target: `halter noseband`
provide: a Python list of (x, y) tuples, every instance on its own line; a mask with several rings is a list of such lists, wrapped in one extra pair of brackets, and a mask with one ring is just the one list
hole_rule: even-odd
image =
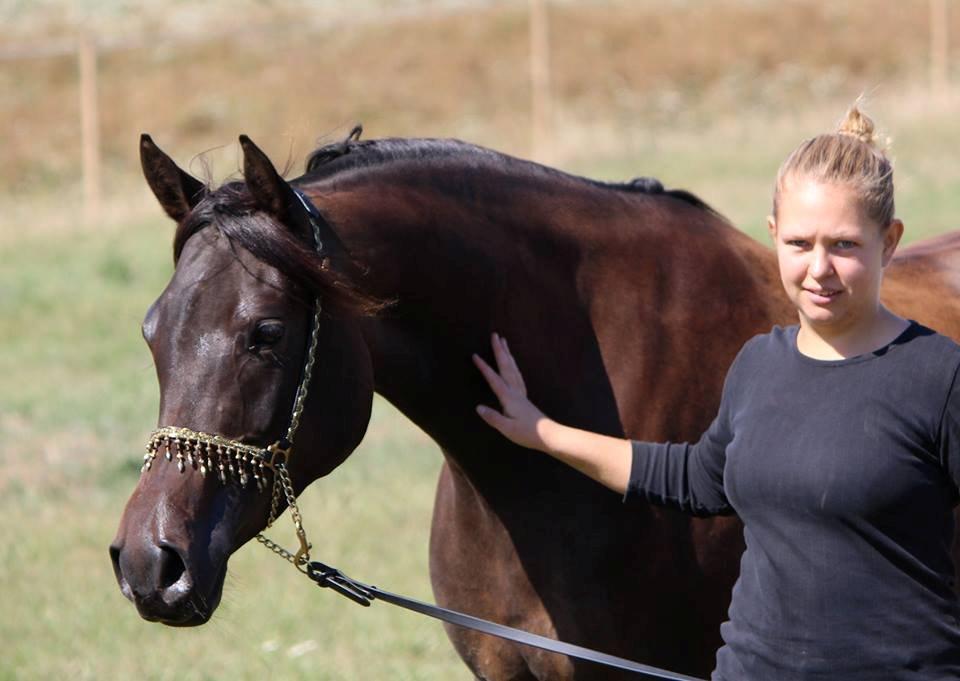
[[(243, 488), (253, 479), (259, 492), (266, 488), (266, 474), (269, 469), (273, 474), (271, 509), (266, 527), (271, 526), (278, 515), (278, 506), (281, 493), (286, 497), (301, 546), (295, 555), (288, 552), (261, 534), (257, 534), (257, 540), (292, 563), (303, 572), (309, 560), (309, 551), (287, 466), (304, 407), (315, 363), (321, 317), (321, 302), (318, 297), (315, 301), (309, 345), (285, 436), (266, 447), (251, 445), (219, 435), (200, 432), (177, 426), (166, 426), (153, 431), (147, 444), (141, 473), (149, 472), (159, 452), (163, 451), (167, 462), (176, 458), (178, 470), (182, 474), (188, 466), (198, 470), (202, 476), (216, 469), (221, 485), (235, 479)], [(290, 187), (306, 211), (312, 228), (317, 253), (321, 253), (323, 247), (320, 232), (318, 211), (301, 191)]]

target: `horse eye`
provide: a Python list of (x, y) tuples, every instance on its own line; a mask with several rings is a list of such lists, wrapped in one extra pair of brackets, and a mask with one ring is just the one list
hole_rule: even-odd
[(261, 347), (274, 345), (280, 341), (284, 334), (284, 326), (282, 322), (274, 320), (266, 320), (258, 322), (253, 331), (251, 341), (251, 346), (256, 347)]

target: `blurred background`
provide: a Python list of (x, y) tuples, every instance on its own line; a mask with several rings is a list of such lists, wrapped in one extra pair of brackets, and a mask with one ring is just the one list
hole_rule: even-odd
[[(176, 630), (142, 622), (117, 589), (106, 552), (127, 497), (136, 483), (143, 444), (156, 421), (158, 396), (152, 363), (139, 329), (143, 313), (171, 276), (171, 228), (140, 176), (137, 137), (145, 131), (184, 168), (217, 184), (239, 173), (238, 134), (247, 133), (293, 178), (316, 145), (342, 138), (358, 122), (367, 136), (455, 137), (603, 180), (649, 175), (698, 194), (742, 229), (762, 241), (775, 169), (801, 139), (831, 129), (858, 95), (889, 138), (896, 167), (898, 211), (911, 241), (956, 228), (960, 193), (959, 8), (949, 0), (402, 0), (221, 0), (199, 3), (182, 0), (0, 0), (0, 454), (0, 679), (240, 679), (443, 679), (467, 677), (438, 624), (381, 604), (365, 610), (311, 585), (263, 549), (245, 546), (232, 560), (223, 603), (213, 621), (200, 629)], [(368, 436), (353, 458), (305, 493), (302, 506), (317, 556), (364, 581), (430, 601), (426, 540), (440, 454), (425, 436), (380, 400)], [(284, 519), (272, 536), (287, 544), (290, 539)]]

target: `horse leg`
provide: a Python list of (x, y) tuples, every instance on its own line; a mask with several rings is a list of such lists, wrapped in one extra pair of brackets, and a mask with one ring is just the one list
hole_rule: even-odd
[[(509, 537), (497, 517), (489, 511), (465, 477), (450, 470), (456, 464), (447, 459), (440, 473), (430, 541), (430, 568), (434, 594), (440, 605), (493, 621), (551, 636), (555, 635), (552, 624), (519, 563)], [(573, 668), (568, 658), (512, 643), (499, 638), (451, 625), (444, 625), (450, 640), (475, 677), (484, 681), (561, 681), (572, 678)]]

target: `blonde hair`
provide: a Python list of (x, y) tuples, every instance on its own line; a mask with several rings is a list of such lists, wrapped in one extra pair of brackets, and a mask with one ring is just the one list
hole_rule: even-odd
[(848, 111), (836, 132), (818, 135), (801, 143), (785, 160), (778, 171), (773, 200), (773, 213), (776, 218), (779, 197), (790, 179), (810, 179), (824, 183), (837, 183), (848, 187), (854, 191), (866, 216), (885, 228), (893, 221), (895, 208), (892, 164), (876, 132), (873, 120), (859, 109), (859, 99)]

